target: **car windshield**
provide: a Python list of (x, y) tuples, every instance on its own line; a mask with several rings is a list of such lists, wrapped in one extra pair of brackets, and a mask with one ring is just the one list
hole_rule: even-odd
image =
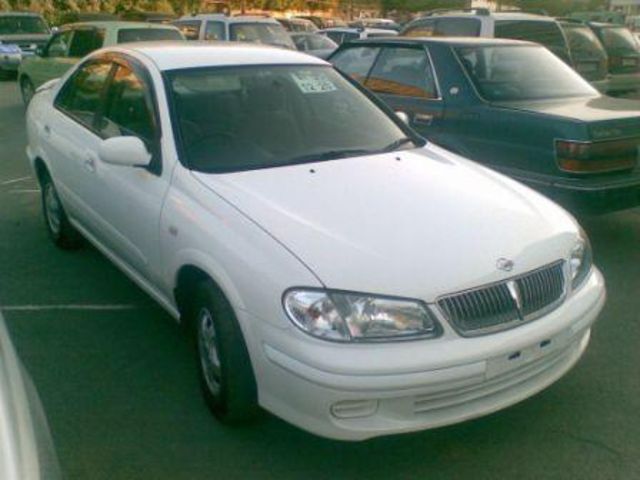
[(283, 46), (288, 48), (295, 49), (295, 46), (284, 28), (280, 24), (264, 23), (234, 23), (230, 25), (230, 39), (234, 41), (238, 41), (267, 44), (279, 46)]
[(40, 17), (30, 16), (0, 16), (0, 35), (21, 34), (46, 34), (50, 33), (46, 24)]
[(128, 28), (126, 29), (122, 29), (118, 31), (118, 43), (140, 42), (145, 41), (176, 40), (183, 40), (181, 33), (177, 30), (169, 28)]
[(456, 49), (459, 59), (482, 97), (490, 101), (503, 101), (536, 100), (568, 97), (595, 96), (598, 92), (573, 70), (544, 47), (523, 45), (501, 45), (497, 46), (460, 47)]
[(208, 172), (225, 172), (273, 167), (364, 155), (414, 146), (422, 141), (415, 139), (408, 139), (403, 129), (365, 95), (331, 67), (298, 65), (294, 66), (256, 66), (246, 67), (191, 69), (169, 72), (167, 76), (168, 87), (174, 107), (174, 124), (179, 133), (181, 154), (187, 165), (194, 170)]
[(602, 34), (603, 42), (606, 48), (610, 50), (640, 51), (640, 46), (629, 29), (622, 27), (615, 27), (611, 28), (602, 28)]
[(589, 58), (593, 58), (602, 59), (606, 57), (606, 52), (595, 34), (589, 27), (580, 25), (576, 26), (571, 25), (564, 28), (568, 39), (572, 56), (578, 59)]

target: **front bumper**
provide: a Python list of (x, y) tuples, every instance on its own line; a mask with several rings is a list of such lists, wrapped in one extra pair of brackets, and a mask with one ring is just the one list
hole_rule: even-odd
[(283, 331), (258, 320), (250, 323), (259, 326), (252, 336), (252, 359), (258, 381), (260, 405), (293, 424), (319, 435), (340, 440), (361, 440), (377, 436), (434, 428), (478, 417), (504, 408), (527, 398), (545, 388), (564, 375), (578, 360), (588, 345), (591, 326), (604, 305), (605, 291), (602, 275), (595, 268), (584, 286), (568, 298), (562, 306), (540, 319), (512, 330), (474, 338), (459, 338), (445, 322), (445, 334), (441, 339), (384, 344), (354, 345), (334, 344), (313, 339), (293, 327)]
[(17, 71), (22, 59), (22, 53), (0, 53), (0, 70), (7, 71)]

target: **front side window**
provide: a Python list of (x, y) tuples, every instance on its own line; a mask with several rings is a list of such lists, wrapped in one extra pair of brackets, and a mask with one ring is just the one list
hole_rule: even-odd
[(49, 34), (49, 28), (42, 18), (36, 16), (18, 15), (14, 16), (8, 15), (0, 16), (0, 35), (36, 34)]
[(435, 29), (436, 19), (427, 19), (425, 20), (421, 20), (417, 22), (406, 31), (403, 35), (409, 37), (430, 37), (435, 35)]
[(218, 21), (210, 21), (206, 23), (205, 34), (205, 40), (213, 41), (218, 40), (222, 41), (226, 40), (225, 27), (225, 23)]
[(230, 40), (237, 41), (257, 43), (280, 46), (295, 49), (295, 46), (283, 27), (278, 23), (235, 23), (230, 25)]
[(103, 94), (112, 66), (112, 62), (102, 61), (92, 61), (83, 66), (73, 74), (63, 87), (55, 102), (56, 107), (68, 114), (87, 127), (93, 128), (94, 121), (95, 117), (101, 106), (103, 98)]
[(430, 99), (438, 97), (434, 76), (426, 51), (416, 48), (384, 48), (374, 67), (365, 82), (365, 86), (378, 93), (421, 98)]
[(99, 126), (100, 133), (106, 138), (122, 136), (136, 136), (148, 142), (152, 142), (155, 138), (155, 123), (151, 108), (151, 102), (146, 85), (132, 69), (126, 66), (118, 65), (108, 90), (106, 105)]
[(182, 161), (193, 170), (220, 173), (233, 171), (275, 167), (370, 154), (393, 149), (413, 142), (395, 122), (363, 93), (329, 66), (301, 66), (262, 66), (196, 69), (173, 71), (167, 74), (167, 88), (174, 106), (173, 124), (178, 133)]
[(341, 50), (332, 57), (331, 61), (338, 69), (351, 77), (361, 83), (364, 82), (375, 61), (380, 50), (380, 47), (354, 47)]
[(50, 41), (46, 49), (45, 56), (51, 58), (61, 58), (68, 57), (70, 44), (73, 32), (74, 31), (69, 30), (65, 30), (67, 31), (60, 32), (54, 35)]
[(183, 38), (178, 30), (167, 28), (126, 28), (118, 30), (117, 43), (127, 43), (151, 41), (166, 41), (183, 40)]
[(95, 29), (79, 29), (74, 31), (69, 50), (69, 57), (81, 58), (102, 47), (104, 40), (104, 31)]
[(194, 41), (199, 40), (200, 29), (202, 24), (202, 22), (198, 20), (191, 21), (177, 21), (172, 24), (177, 27), (187, 40)]
[(544, 47), (523, 45), (461, 47), (455, 49), (458, 58), (482, 97), (490, 101), (507, 101), (536, 100), (597, 95), (597, 91), (590, 86), (582, 77)]

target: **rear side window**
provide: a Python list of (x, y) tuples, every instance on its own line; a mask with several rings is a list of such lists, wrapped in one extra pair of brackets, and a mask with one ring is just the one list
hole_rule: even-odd
[(429, 99), (438, 98), (436, 85), (432, 69), (427, 55), (424, 50), (415, 48), (384, 48), (364, 85), (377, 93)]
[(55, 58), (68, 57), (69, 49), (72, 35), (74, 31), (68, 30), (54, 35), (47, 46), (45, 55), (49, 58)]
[(201, 25), (201, 21), (197, 20), (191, 21), (182, 21), (174, 22), (173, 25), (177, 27), (181, 32), (187, 40), (199, 40), (199, 36)]
[(205, 31), (205, 35), (204, 40), (226, 40), (225, 30), (225, 26), (223, 22), (215, 21), (210, 21), (206, 23)]
[(437, 20), (435, 32), (435, 36), (464, 36), (475, 37), (480, 35), (481, 24), (479, 20), (475, 18), (443, 18)]
[(62, 110), (89, 128), (93, 128), (95, 116), (101, 106), (105, 85), (109, 76), (113, 63), (104, 61), (90, 62), (81, 67), (67, 82), (56, 99), (55, 106)]
[(348, 75), (360, 83), (364, 82), (375, 61), (380, 50), (380, 47), (355, 47), (345, 49), (337, 53), (331, 60), (334, 65), (341, 71)]
[(526, 21), (516, 20), (512, 21), (502, 20), (498, 20), (495, 26), (495, 37), (529, 41), (542, 44), (564, 59), (567, 59), (568, 55), (566, 41), (558, 24), (551, 21)]
[(79, 29), (74, 31), (69, 50), (69, 57), (81, 58), (102, 47), (104, 40), (104, 31), (95, 29)]
[(151, 101), (145, 84), (131, 68), (119, 65), (115, 73), (109, 89), (105, 108), (99, 127), (101, 134), (107, 138), (121, 136), (135, 136), (152, 143), (155, 137), (155, 125)]
[(125, 29), (119, 29), (117, 36), (117, 43), (126, 43), (148, 41), (177, 40), (183, 40), (178, 30), (167, 28), (127, 28)]

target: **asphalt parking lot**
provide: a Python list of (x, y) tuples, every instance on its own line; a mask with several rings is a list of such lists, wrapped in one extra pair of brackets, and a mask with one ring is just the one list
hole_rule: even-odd
[(551, 388), (516, 406), (481, 419), (446, 428), (352, 444), (327, 440), (307, 434), (267, 414), (254, 426), (233, 429), (222, 427), (211, 418), (200, 396), (192, 348), (178, 325), (91, 246), (74, 253), (59, 251), (48, 241), (40, 213), (38, 187), (28, 168), (25, 153), (24, 111), (15, 82), (0, 81), (0, 304), (18, 350), (39, 391), (46, 409), (63, 471), (69, 479), (159, 479), (302, 478), (549, 479), (640, 479), (640, 220), (640, 209), (606, 216), (581, 219), (593, 242), (596, 262), (607, 279), (609, 300), (594, 330), (591, 347), (576, 368)]

